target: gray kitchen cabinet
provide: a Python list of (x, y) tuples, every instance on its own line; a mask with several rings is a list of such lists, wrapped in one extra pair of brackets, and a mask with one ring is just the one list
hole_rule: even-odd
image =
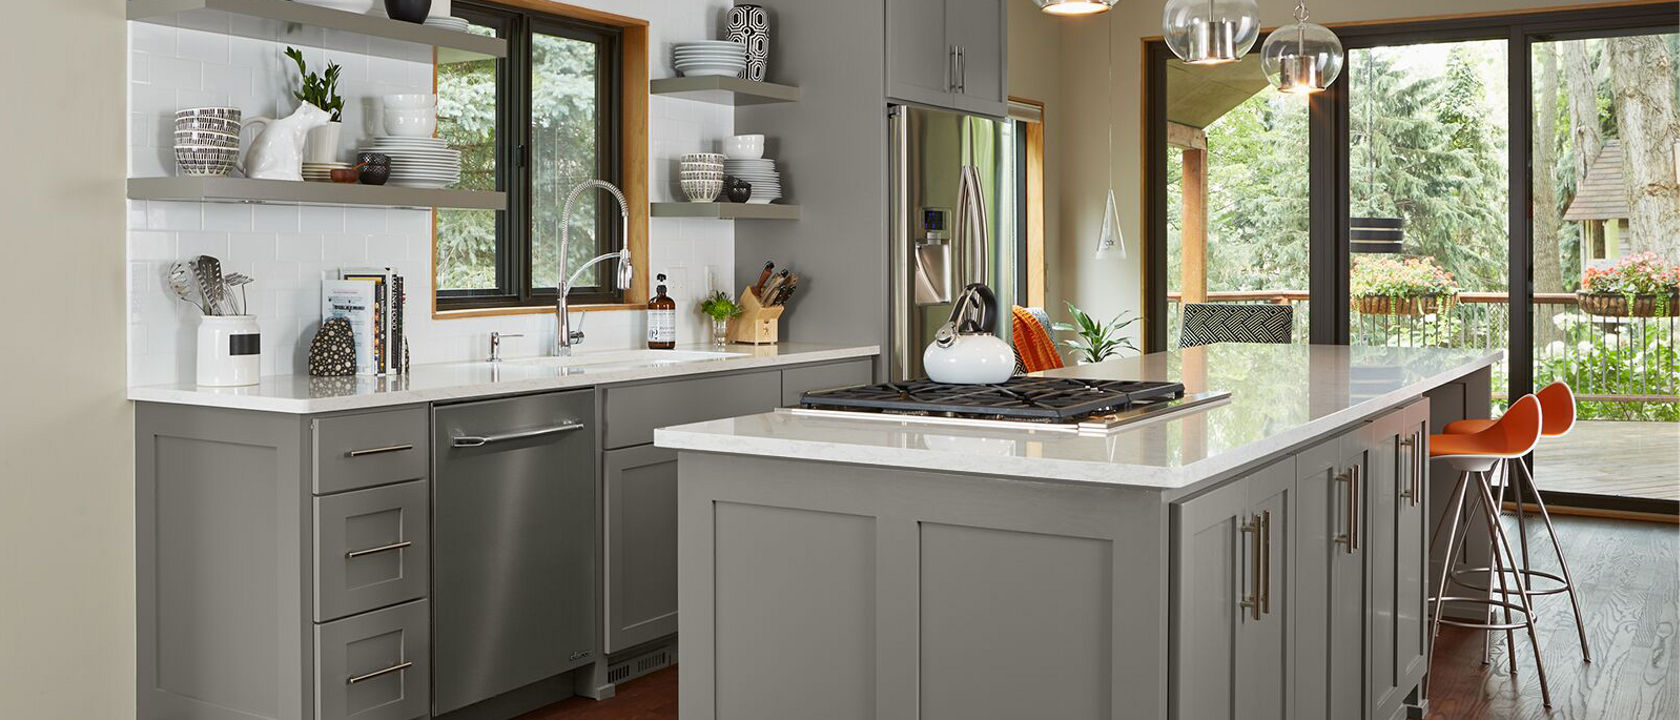
[(1172, 623), (1175, 628), (1172, 677), (1173, 717), (1183, 720), (1291, 719), (1288, 665), (1293, 643), (1287, 632), (1293, 569), (1290, 564), (1295, 463), (1290, 458), (1264, 467), (1248, 475), (1173, 506), (1173, 542)]
[(603, 465), (605, 497), (606, 652), (613, 653), (677, 632), (677, 451), (649, 446), (605, 451)]
[(893, 100), (997, 117), (1007, 115), (1006, 50), (1006, 14), (1003, 0), (887, 0), (887, 95)]
[(789, 368), (782, 373), (782, 406), (793, 406), (798, 404), (803, 393), (812, 391), (825, 390), (869, 384), (873, 382), (873, 363), (868, 360), (851, 361)]
[(1427, 444), (1429, 435), (1429, 404), (1427, 398), (1391, 412), (1368, 424), (1363, 434), (1369, 450), (1367, 580), (1367, 701), (1371, 720), (1383, 720), (1403, 715), (1405, 706), (1417, 700), (1409, 696), (1422, 680), (1427, 660), (1427, 631), (1425, 599), (1423, 592), (1427, 536), (1425, 530)]
[[(138, 649), (137, 716), (140, 720), (407, 720), (426, 716), (430, 705), (427, 520), (430, 488), (425, 457), (428, 453), (423, 407), (308, 416), (150, 403), (136, 404), (136, 550)], [(353, 451), (410, 446), (367, 455)]]
[(758, 413), (776, 407), (781, 397), (781, 373), (777, 369), (609, 387), (603, 390), (604, 448), (609, 449), (652, 443), (655, 428)]
[(1296, 455), (1297, 537), (1295, 560), (1297, 590), (1295, 611), (1296, 673), (1293, 680), (1298, 717), (1322, 720), (1356, 720), (1363, 716), (1363, 675), (1365, 644), (1363, 591), (1366, 552), (1353, 539), (1360, 536), (1358, 524), (1363, 514), (1358, 473), (1364, 471), (1362, 435), (1350, 432), (1307, 449)]
[(433, 593), (434, 715), (442, 715), (594, 662), (595, 492), (594, 390), (577, 390), (438, 406), (433, 410), (434, 498)]

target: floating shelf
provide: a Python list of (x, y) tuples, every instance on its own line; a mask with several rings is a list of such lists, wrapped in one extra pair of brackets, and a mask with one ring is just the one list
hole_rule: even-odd
[(795, 205), (729, 203), (721, 202), (700, 203), (690, 202), (657, 202), (651, 204), (651, 215), (655, 217), (691, 217), (698, 218), (733, 219), (799, 220), (800, 216), (800, 207)]
[(667, 96), (715, 104), (735, 106), (797, 101), (801, 95), (798, 87), (765, 82), (757, 82), (738, 78), (717, 76), (700, 76), (657, 79), (650, 82), (650, 94)]
[(326, 205), (505, 210), (507, 201), (505, 192), (412, 188), (408, 187), (245, 179), (241, 178), (175, 176), (128, 179), (128, 199), (139, 200), (281, 204)]
[(364, 15), (287, 0), (129, 0), (127, 12), (129, 20), (308, 46), (344, 49), (339, 42), (328, 43), (334, 33), (350, 33), (369, 37), (366, 52), (375, 55), (422, 62), (433, 62), (433, 48), (438, 50), (436, 61), (443, 64), (507, 56), (506, 40), (389, 19), (382, 16)]

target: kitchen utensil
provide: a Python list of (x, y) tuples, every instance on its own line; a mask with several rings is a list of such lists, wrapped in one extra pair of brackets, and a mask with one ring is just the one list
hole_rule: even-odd
[(383, 0), (387, 14), (390, 19), (419, 24), (423, 23), (430, 13), (432, 0)]
[(328, 124), (331, 114), (305, 101), (288, 118), (278, 119), (263, 117), (251, 119), (246, 125), (262, 124), (266, 126), (248, 152), (243, 170), (248, 178), (297, 181), (302, 181), (301, 169), (305, 140), (310, 129)]
[(777, 273), (764, 287), (759, 294), (760, 299), (768, 306), (774, 305), (774, 299), (777, 295), (780, 289), (787, 281), (789, 277), (789, 270), (785, 268)]
[(954, 303), (952, 312), (946, 323), (936, 331), (934, 342), (928, 345), (923, 356), (923, 363), (929, 377), (936, 382), (955, 384), (993, 384), (1005, 382), (1013, 375), (1015, 363), (1013, 348), (994, 334), (998, 311), (996, 297), (984, 283), (973, 283), (964, 288)]
[(762, 292), (764, 287), (773, 275), (775, 264), (773, 261), (766, 261), (760, 275), (754, 285), (749, 289), (752, 295), (762, 298)]
[[(248, 314), (248, 297), (244, 286), (254, 282), (253, 278), (241, 273), (232, 273), (224, 276), (223, 281), (225, 286), (230, 290), (236, 286), (240, 291), (240, 299), (238, 305), (234, 309), (236, 314)], [(231, 292), (228, 299), (231, 303)]]
[(204, 303), (202, 294), (198, 292), (198, 286), (193, 264), (187, 261), (181, 261), (173, 264), (168, 275), (168, 283), (171, 289), (182, 300), (192, 304), (200, 310), (202, 314), (210, 314), (210, 310)]
[(199, 255), (192, 260), (194, 274), (200, 296), (204, 298), (207, 315), (233, 315), (225, 305), (226, 291), (220, 264), (217, 258), (206, 255)]
[(799, 285), (800, 275), (797, 273), (793, 273), (789, 278), (779, 289), (776, 297), (772, 298), (772, 305), (777, 306), (785, 305)]

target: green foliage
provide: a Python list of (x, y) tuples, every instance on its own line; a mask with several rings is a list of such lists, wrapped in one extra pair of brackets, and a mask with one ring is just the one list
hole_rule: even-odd
[(1386, 296), (1392, 298), (1456, 295), (1459, 290), (1452, 274), (1445, 270), (1431, 257), (1397, 259), (1384, 256), (1365, 256), (1354, 260), (1350, 278), (1350, 288), (1352, 296)]
[[(1535, 388), (1560, 380), (1568, 383), (1577, 395), (1610, 395), (1680, 396), (1680, 355), (1677, 350), (1674, 320), (1656, 319), (1572, 321), (1560, 315), (1552, 318), (1553, 326), (1562, 337), (1549, 343), (1537, 353), (1534, 378)], [(1581, 400), (1577, 405), (1578, 418), (1680, 422), (1680, 403), (1672, 402)]]
[(293, 94), (298, 100), (310, 103), (321, 109), (330, 112), (332, 122), (340, 122), (345, 100), (336, 92), (342, 69), (340, 65), (329, 61), (324, 75), (309, 72), (303, 52), (289, 45), (283, 53), (294, 61), (300, 74), (301, 88)]
[(1075, 339), (1059, 340), (1058, 344), (1078, 354), (1078, 359), (1088, 363), (1100, 362), (1119, 353), (1121, 349), (1137, 351), (1130, 338), (1123, 334), (1123, 329), (1135, 322), (1136, 318), (1127, 318), (1128, 313), (1124, 311), (1106, 323), (1098, 321), (1071, 303), (1066, 304), (1074, 323), (1053, 323), (1052, 330), (1077, 333)]
[(714, 320), (726, 320), (740, 315), (745, 311), (728, 294), (722, 291), (718, 291), (713, 295), (700, 302), (700, 311)]

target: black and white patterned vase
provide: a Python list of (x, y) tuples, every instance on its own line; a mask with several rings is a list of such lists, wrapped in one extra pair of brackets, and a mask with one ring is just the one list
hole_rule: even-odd
[(308, 375), (315, 377), (330, 377), (351, 376), (356, 373), (356, 359), (354, 334), (348, 319), (341, 317), (335, 317), (325, 320), (311, 343), (308, 355)]
[(767, 10), (761, 6), (749, 4), (736, 4), (730, 9), (728, 16), (727, 39), (745, 44), (747, 66), (741, 77), (754, 81), (765, 81), (767, 74), (767, 65), (770, 43), (770, 24)]

